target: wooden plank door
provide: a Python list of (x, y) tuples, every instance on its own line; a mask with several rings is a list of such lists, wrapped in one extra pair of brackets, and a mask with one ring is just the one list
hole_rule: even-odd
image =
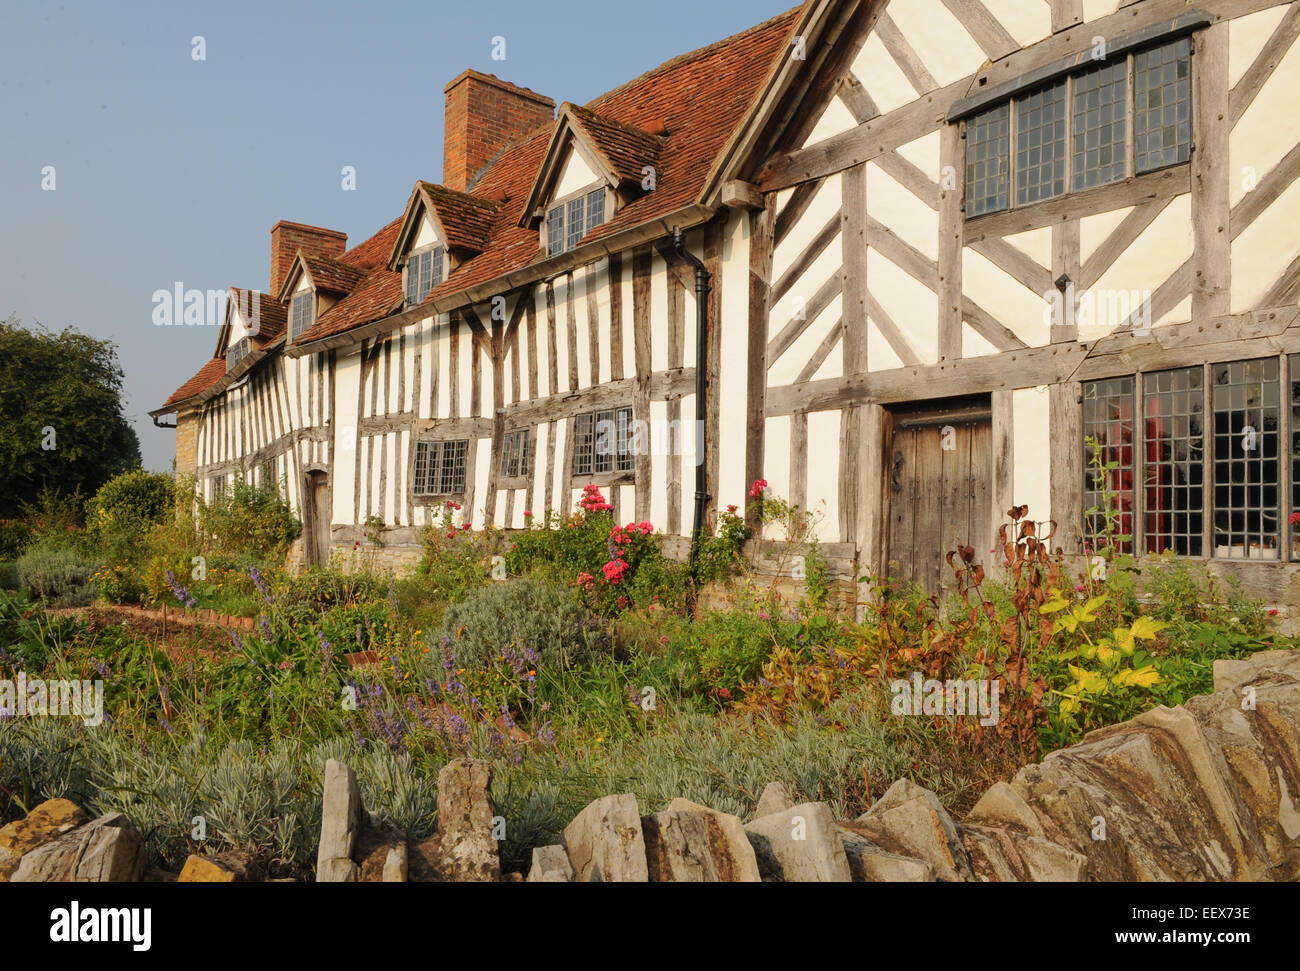
[(312, 471), (307, 474), (304, 508), (306, 522), (304, 523), (307, 561), (309, 565), (325, 566), (328, 562), (330, 539), (331, 516), (328, 477), (324, 471)]
[(952, 573), (945, 560), (945, 552), (969, 544), (975, 547), (977, 561), (987, 560), (992, 478), (991, 415), (986, 398), (901, 408), (890, 413), (887, 454), (890, 472), (888, 488), (889, 509), (886, 560), (891, 578), (919, 586), (930, 594), (945, 595), (952, 587)]

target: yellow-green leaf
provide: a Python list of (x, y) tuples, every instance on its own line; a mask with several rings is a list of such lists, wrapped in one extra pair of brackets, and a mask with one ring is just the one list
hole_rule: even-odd
[(1133, 637), (1144, 639), (1153, 639), (1159, 631), (1169, 626), (1166, 622), (1156, 620), (1147, 616), (1137, 617), (1130, 629)]

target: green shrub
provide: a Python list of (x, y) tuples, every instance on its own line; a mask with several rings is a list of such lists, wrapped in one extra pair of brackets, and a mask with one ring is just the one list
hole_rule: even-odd
[(41, 543), (29, 549), (17, 562), (20, 586), (29, 589), (35, 597), (60, 607), (85, 605), (91, 602), (95, 595), (90, 581), (96, 570), (96, 565), (72, 549)]
[(101, 561), (112, 564), (137, 560), (145, 547), (153, 527), (164, 522), (172, 515), (174, 507), (174, 482), (169, 475), (137, 469), (114, 477), (104, 484), (85, 506), (88, 538)]
[(286, 578), (284, 591), (275, 591), (287, 603), (309, 613), (318, 613), (342, 605), (350, 605), (383, 599), (387, 591), (387, 578), (365, 573), (349, 573), (333, 569), (312, 567), (299, 574)]
[[(605, 500), (598, 488), (588, 485), (579, 502), (580, 510), (566, 518), (554, 512), (549, 521), (514, 536), (514, 544), (504, 558), (511, 575), (533, 573), (564, 585), (576, 585), (588, 605), (597, 613), (611, 617), (626, 609), (659, 603), (676, 610), (683, 606), (687, 577), (686, 567), (663, 556), (660, 537), (648, 521), (617, 526), (612, 515), (613, 506)], [(726, 553), (715, 551), (714, 556), (726, 561)]]
[(262, 487), (249, 484), (237, 476), (232, 488), (212, 503), (202, 507), (199, 512), (199, 522), (210, 552), (265, 561), (282, 561), (292, 542), (301, 534), (302, 524), (294, 516), (287, 502), (275, 486)]
[(15, 519), (0, 519), (0, 560), (12, 560), (21, 555), (32, 541), (33, 537), (33, 531), (24, 521)]
[(522, 578), (497, 582), (471, 592), (465, 600), (449, 607), (444, 617), (441, 634), (450, 639), (450, 648), (458, 665), (468, 668), (487, 668), (509, 645), (520, 651), (532, 650), (549, 669), (565, 669), (588, 661), (608, 648), (608, 634), (604, 625), (590, 614), (570, 589), (536, 578)]

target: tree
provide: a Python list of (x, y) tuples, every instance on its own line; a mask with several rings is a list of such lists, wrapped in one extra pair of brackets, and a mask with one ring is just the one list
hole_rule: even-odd
[(39, 325), (28, 330), (13, 316), (0, 323), (0, 517), (16, 516), (23, 502), (34, 502), (45, 487), (65, 493), (93, 494), (109, 479), (120, 472), (141, 466), (138, 436), (123, 414), (122, 392), (123, 376), (114, 342), (92, 338), (69, 327), (56, 334)]

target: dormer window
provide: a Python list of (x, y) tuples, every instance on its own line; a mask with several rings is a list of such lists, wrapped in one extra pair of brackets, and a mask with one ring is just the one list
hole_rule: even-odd
[(547, 253), (551, 256), (573, 249), (591, 230), (606, 221), (605, 187), (599, 187), (558, 203), (551, 208), (547, 215)]
[(245, 337), (233, 345), (228, 348), (226, 358), (227, 370), (231, 369), (249, 354), (252, 348), (250, 338)]
[(414, 252), (409, 256), (406, 267), (405, 288), (405, 299), (408, 304), (417, 305), (423, 302), (431, 291), (443, 281), (445, 252), (443, 246), (433, 246)]
[(295, 340), (311, 326), (314, 321), (314, 294), (312, 290), (305, 290), (293, 295), (290, 314), (290, 340)]

